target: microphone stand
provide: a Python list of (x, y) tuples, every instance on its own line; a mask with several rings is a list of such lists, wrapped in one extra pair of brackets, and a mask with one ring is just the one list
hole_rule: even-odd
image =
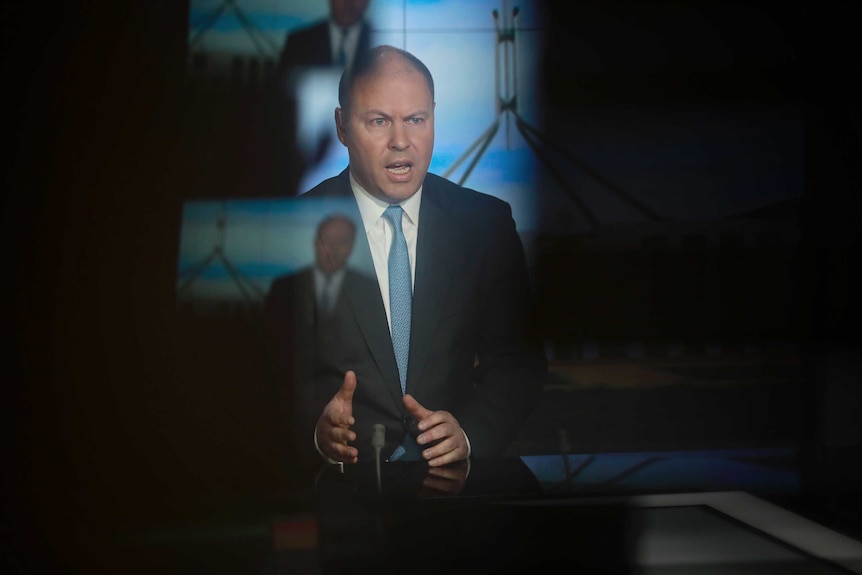
[(375, 451), (376, 477), (378, 494), (382, 493), (381, 470), (381, 450), (385, 443), (385, 426), (382, 424), (374, 424), (372, 427), (373, 431), (371, 444)]

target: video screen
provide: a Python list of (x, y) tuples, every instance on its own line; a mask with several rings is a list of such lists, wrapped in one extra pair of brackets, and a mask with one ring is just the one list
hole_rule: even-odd
[[(435, 143), (430, 172), (509, 202), (534, 281), (540, 324), (562, 357), (573, 348), (581, 358), (597, 347), (641, 348), (651, 339), (672, 350), (687, 342), (715, 340), (743, 341), (762, 348), (800, 328), (792, 311), (799, 293), (793, 265), (800, 238), (798, 214), (803, 187), (803, 112), (793, 88), (795, 64), (792, 51), (775, 16), (741, 5), (682, 6), (558, 4), (537, 0), (356, 0), (350, 1), (190, 0), (187, 55), (188, 121), (195, 175), (183, 204), (175, 295), (182, 308), (255, 307), (273, 278), (312, 256), (309, 240), (290, 227), (292, 201), (323, 180), (338, 175), (348, 166), (347, 150), (336, 137), (334, 117), (339, 77), (359, 48), (387, 43), (410, 51), (427, 65), (435, 80)], [(307, 234), (314, 224), (311, 220), (297, 225)], [(333, 33), (337, 19), (352, 23)], [(744, 66), (734, 55), (746, 54)]]
[[(363, 226), (349, 206), (333, 200), (266, 199), (262, 200), (223, 200), (186, 202), (183, 211), (176, 293), (178, 308), (197, 315), (254, 314), (260, 312), (272, 282), (276, 277), (295, 275), (312, 268), (316, 262), (315, 241), (323, 224), (334, 217), (351, 219), (355, 228)], [(374, 274), (370, 251), (350, 249), (340, 266), (359, 271), (370, 276)]]
[[(536, 158), (516, 125), (517, 117), (536, 127), (539, 123), (537, 101), (540, 95), (539, 67), (544, 26), (541, 1), (529, 0), (515, 4), (502, 0), (455, 1), (366, 0), (331, 3), (333, 7), (347, 3), (355, 13), (361, 11), (360, 23), (363, 27), (353, 47), (389, 44), (410, 51), (427, 65), (435, 80), (435, 148), (430, 170), (464, 185), (505, 199), (512, 205), (519, 231), (534, 230), (537, 218), (534, 197)], [(338, 174), (347, 166), (347, 150), (337, 141), (333, 113), (338, 104), (337, 87), (344, 66), (333, 62), (334, 40), (315, 41), (309, 37), (316, 33), (324, 34), (332, 15), (329, 2), (253, 0), (226, 2), (219, 0), (192, 0), (190, 5), (189, 72), (193, 80), (227, 80), (239, 76), (271, 87), (275, 108), (280, 98), (288, 100), (290, 118), (270, 127), (273, 131), (290, 130), (294, 141), (284, 145), (293, 153), (276, 157), (275, 162), (283, 164), (288, 157), (304, 165), (302, 173), (275, 183), (290, 182), (274, 192), (280, 196), (298, 195), (328, 177)], [(288, 53), (291, 36), (302, 36), (302, 55)], [(309, 46), (319, 47), (319, 53), (308, 54)]]
[[(266, 110), (258, 126), (246, 118), (245, 132), (259, 149), (251, 154), (271, 158), (264, 170), (272, 175), (257, 186), (238, 185), (236, 189), (201, 186), (200, 199), (188, 199), (183, 208), (177, 282), (177, 304), (202, 309), (229, 308), (260, 300), (274, 274), (296, 265), (310, 254), (310, 243), (300, 239), (312, 224), (300, 222), (302, 209), (289, 200), (347, 168), (347, 150), (337, 139), (334, 120), (340, 76), (358, 49), (386, 43), (410, 51), (429, 67), (435, 82), (435, 142), (430, 171), (466, 186), (501, 198), (511, 204), (517, 228), (527, 246), (539, 225), (536, 192), (537, 157), (517, 124), (538, 125), (539, 73), (543, 35), (542, 4), (534, 0), (513, 4), (501, 0), (420, 2), (387, 0), (319, 2), (252, 0), (225, 2), (218, 0), (194, 0), (190, 3), (188, 67), (189, 84), (204, 92), (216, 93), (226, 84), (241, 84), (259, 97), (254, 101)], [(329, 28), (336, 21), (353, 22), (352, 31), (335, 40)], [(350, 44), (346, 61), (339, 61), (339, 38)], [(242, 153), (231, 161), (243, 163)]]

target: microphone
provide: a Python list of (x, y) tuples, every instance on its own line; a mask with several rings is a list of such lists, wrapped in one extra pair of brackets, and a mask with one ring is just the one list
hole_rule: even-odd
[(377, 423), (372, 426), (372, 433), (371, 444), (375, 451), (376, 472), (378, 493), (381, 493), (381, 464), (380, 460), (381, 456), (381, 450), (385, 444), (385, 425)]

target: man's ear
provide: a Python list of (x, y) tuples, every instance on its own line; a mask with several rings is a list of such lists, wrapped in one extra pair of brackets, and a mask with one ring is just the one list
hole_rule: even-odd
[(334, 116), (336, 127), (337, 135), (339, 140), (342, 144), (346, 146), (346, 131), (344, 125), (343, 111), (340, 107), (336, 107), (334, 112)]

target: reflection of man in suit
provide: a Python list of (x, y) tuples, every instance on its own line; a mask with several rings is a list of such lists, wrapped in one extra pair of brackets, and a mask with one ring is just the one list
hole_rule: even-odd
[[(476, 456), (496, 456), (511, 442), (535, 401), (545, 373), (544, 357), (527, 339), (529, 285), (524, 254), (508, 205), (496, 198), (460, 187), (428, 172), (434, 139), (433, 79), (425, 66), (411, 54), (383, 45), (359, 61), (353, 75), (343, 75), (335, 117), (339, 140), (349, 149), (349, 168), (303, 195), (317, 201), (355, 199), (356, 215), (366, 233), (354, 248), (370, 255), (378, 281), (371, 284), (344, 284), (344, 301), (335, 344), (316, 356), (309, 380), (297, 382), (298, 388), (312, 390), (316, 423), (300, 432), (327, 458), (348, 463), (373, 459), (372, 426), (381, 422), (386, 428), (382, 457), (423, 459), (434, 467)], [(404, 341), (393, 342), (392, 332), (403, 329), (401, 287), (390, 283), (394, 275), (408, 277), (408, 354), (401, 353)], [(410, 268), (403, 274), (389, 269), (390, 260), (406, 250)]]
[(347, 261), (352, 251), (355, 238), (355, 224), (348, 218), (341, 216), (333, 216), (323, 221), (318, 227), (314, 245), (315, 256), (314, 279), (316, 304), (319, 316), (327, 316), (332, 314), (335, 308), (346, 271)]
[[(376, 287), (376, 282), (347, 265), (355, 244), (356, 224), (342, 213), (326, 216), (318, 225), (314, 240), (314, 264), (293, 273), (279, 276), (274, 279), (267, 295), (265, 312), (271, 339), (277, 346), (273, 351), (280, 380), (307, 381), (313, 376), (309, 370), (317, 362), (296, 360), (312, 358), (316, 353), (326, 357), (329, 346), (338, 344), (334, 338), (339, 332), (337, 320), (345, 315), (343, 308), (346, 304), (342, 294), (345, 284), (354, 284), (360, 287), (367, 285)], [(281, 402), (289, 407), (289, 421), (283, 421), (293, 428), (286, 432), (294, 436), (304, 426), (314, 425), (317, 415), (309, 415), (313, 409), (308, 388), (282, 389)], [(293, 445), (294, 451), (302, 446)]]
[(352, 252), (355, 240), (356, 226), (350, 218), (342, 215), (331, 215), (318, 224), (314, 242), (314, 265), (293, 274), (280, 276), (274, 279), (268, 295), (270, 302), (282, 295), (290, 295), (284, 302), (297, 303), (297, 298), (302, 298), (306, 308), (314, 311), (315, 316), (323, 318), (333, 314), (346, 276), (355, 273), (347, 268), (347, 262)]
[(322, 159), (331, 143), (329, 137), (322, 137), (314, 143), (314, 150), (304, 150), (297, 141), (298, 129), (296, 90), (306, 73), (322, 69), (335, 69), (339, 71), (352, 66), (355, 56), (369, 48), (371, 32), (369, 23), (363, 18), (370, 0), (329, 0), (330, 16), (305, 28), (288, 33), (277, 66), (276, 74), (277, 124), (278, 152), (276, 165), (285, 168), (278, 181), (279, 193), (290, 195), (298, 193), (297, 187), (304, 171)]

